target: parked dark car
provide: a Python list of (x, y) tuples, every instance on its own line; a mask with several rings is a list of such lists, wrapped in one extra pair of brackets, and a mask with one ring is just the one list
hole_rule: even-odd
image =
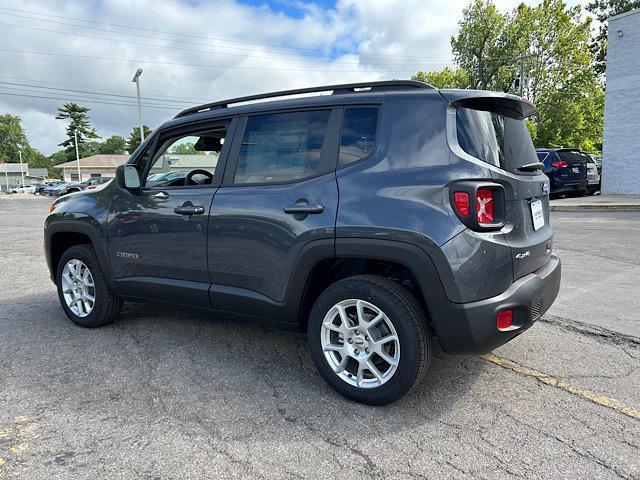
[(544, 164), (544, 173), (550, 178), (550, 193), (552, 197), (561, 195), (578, 196), (584, 196), (587, 192), (588, 185), (586, 159), (579, 150), (567, 148), (539, 148), (536, 150), (539, 161)]
[[(532, 104), (518, 97), (494, 92), (466, 90), (439, 90), (418, 81), (391, 81), (319, 87), (238, 98), (187, 109), (155, 130), (116, 172), (116, 180), (103, 187), (56, 199), (45, 222), (46, 259), (64, 311), (73, 322), (85, 327), (97, 327), (115, 320), (124, 301), (162, 302), (207, 309), (219, 318), (256, 320), (306, 332), (311, 355), (321, 375), (340, 393), (361, 403), (385, 404), (396, 400), (413, 388), (428, 370), (435, 340), (446, 353), (473, 354), (490, 351), (525, 331), (552, 305), (560, 286), (561, 265), (554, 251), (548, 204), (549, 179), (543, 173), (523, 118), (535, 113)], [(176, 160), (168, 152), (183, 150), (190, 144), (199, 154), (178, 161), (195, 165), (185, 176), (160, 185), (148, 185), (149, 172), (172, 171)], [(332, 94), (301, 97), (296, 95), (323, 92)]]
[(50, 181), (48, 182), (44, 182), (38, 185), (37, 185), (35, 194), (39, 195), (46, 195), (47, 189), (49, 189), (52, 187), (61, 183), (60, 181)]

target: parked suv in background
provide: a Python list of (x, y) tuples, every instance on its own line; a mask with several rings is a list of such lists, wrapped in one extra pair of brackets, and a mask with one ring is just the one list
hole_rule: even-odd
[[(116, 172), (116, 181), (99, 190), (83, 192), (55, 200), (45, 223), (45, 254), (64, 312), (80, 326), (97, 327), (115, 320), (124, 300), (171, 303), (214, 311), (217, 316), (268, 321), (289, 329), (306, 330), (312, 358), (326, 382), (345, 396), (369, 404), (385, 404), (398, 399), (418, 383), (429, 367), (434, 340), (448, 353), (489, 352), (526, 330), (547, 310), (556, 297), (560, 282), (560, 261), (553, 251), (553, 232), (549, 224), (549, 179), (543, 174), (523, 119), (535, 112), (531, 104), (515, 96), (486, 91), (438, 90), (420, 82), (395, 81), (322, 87), (240, 98), (189, 108), (157, 129)], [(149, 186), (149, 174), (182, 170), (184, 176)], [(189, 144), (200, 154), (175, 158)], [(281, 99), (277, 97), (324, 92), (333, 94)]]
[(593, 195), (600, 190), (601, 186), (601, 178), (597, 164), (594, 156), (585, 152), (579, 152), (584, 156), (587, 172), (587, 192), (589, 195)]
[(583, 196), (586, 194), (588, 185), (586, 159), (578, 150), (566, 148), (540, 148), (536, 150), (539, 161), (544, 164), (544, 173), (550, 178), (550, 193), (552, 197), (564, 194), (572, 196)]

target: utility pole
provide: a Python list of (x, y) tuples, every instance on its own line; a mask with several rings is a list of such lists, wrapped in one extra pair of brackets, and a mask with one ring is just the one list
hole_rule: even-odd
[(78, 182), (82, 182), (81, 175), (80, 160), (79, 156), (78, 141), (77, 130), (78, 129), (74, 130), (74, 140), (76, 155), (77, 162), (77, 166)]
[(141, 143), (144, 142), (144, 133), (142, 117), (141, 99), (140, 92), (140, 85), (139, 80), (143, 70), (139, 67), (136, 71), (132, 80), (133, 83), (136, 83), (137, 96), (138, 108)]
[(22, 185), (24, 188), (25, 183), (23, 166), (22, 159), (22, 153), (21, 155), (22, 146), (20, 145), (18, 145), (18, 149), (20, 164), (21, 173)]

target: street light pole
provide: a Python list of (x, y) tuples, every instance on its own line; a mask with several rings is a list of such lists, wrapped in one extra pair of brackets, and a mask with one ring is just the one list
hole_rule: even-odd
[(21, 145), (18, 150), (20, 163), (21, 173), (22, 185), (24, 188), (25, 182), (24, 177), (24, 173), (22, 160), (21, 149)]
[(141, 143), (144, 142), (144, 134), (142, 116), (141, 98), (140, 93), (140, 85), (139, 80), (143, 70), (139, 68), (136, 71), (132, 80), (132, 82), (136, 83), (137, 99), (138, 104), (139, 124), (140, 131)]
[(74, 130), (74, 141), (76, 154), (77, 164), (78, 182), (82, 182), (81, 175), (80, 161), (79, 154), (78, 143), (77, 130), (78, 129)]

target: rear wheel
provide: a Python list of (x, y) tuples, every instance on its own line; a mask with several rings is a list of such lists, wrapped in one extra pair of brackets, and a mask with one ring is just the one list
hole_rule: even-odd
[(308, 338), (311, 354), (317, 368), (328, 383), (341, 394), (358, 402), (375, 405), (383, 405), (396, 401), (418, 384), (428, 369), (431, 352), (431, 340), (424, 311), (414, 297), (404, 288), (385, 278), (369, 275), (361, 275), (342, 280), (332, 285), (320, 295), (312, 310), (308, 327)]
[(64, 252), (58, 264), (57, 277), (57, 288), (60, 302), (67, 316), (75, 323), (81, 326), (91, 328), (98, 327), (112, 322), (118, 315), (122, 306), (122, 300), (111, 292), (99, 263), (92, 247), (88, 245), (75, 245)]

